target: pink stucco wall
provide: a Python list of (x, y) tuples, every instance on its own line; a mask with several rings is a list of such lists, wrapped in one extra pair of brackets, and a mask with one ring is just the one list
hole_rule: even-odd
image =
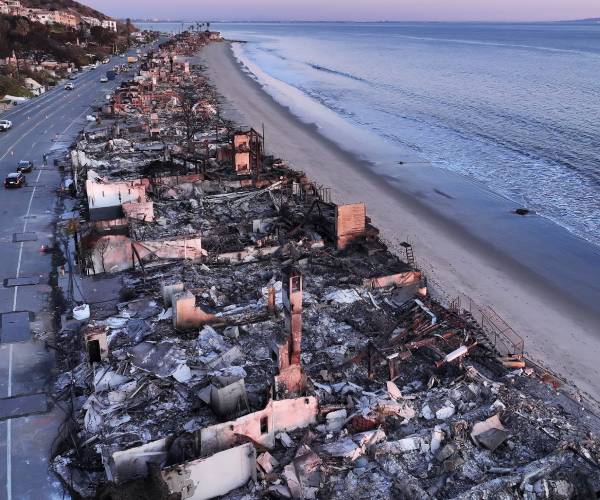
[[(203, 454), (212, 454), (235, 445), (237, 435), (248, 437), (254, 441), (268, 448), (273, 448), (276, 434), (282, 431), (290, 431), (298, 428), (302, 428), (315, 423), (318, 412), (318, 400), (314, 397), (303, 397), (276, 401), (271, 400), (264, 409), (239, 418), (233, 421), (208, 427), (201, 430), (201, 448)], [(267, 426), (266, 432), (261, 432), (261, 422), (262, 418), (266, 418)]]

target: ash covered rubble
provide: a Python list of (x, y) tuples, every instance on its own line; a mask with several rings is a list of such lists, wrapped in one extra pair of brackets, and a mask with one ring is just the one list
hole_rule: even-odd
[[(262, 137), (255, 130), (239, 130), (219, 116), (217, 98), (192, 56), (211, 36), (187, 33), (178, 36), (145, 59), (135, 80), (117, 90), (103, 110), (99, 123), (88, 125), (71, 153), (73, 182), (83, 218), (68, 226), (77, 243), (77, 267), (84, 280), (117, 279), (122, 292), (115, 308), (94, 297), (88, 317), (65, 318), (60, 336), (66, 370), (56, 380), (55, 395), (72, 409), (51, 467), (75, 494), (87, 498), (417, 498), (512, 498), (545, 499), (596, 498), (600, 489), (598, 423), (594, 416), (541, 380), (543, 374), (523, 357), (523, 342), (499, 328), (484, 330), (460, 307), (445, 308), (428, 295), (426, 279), (417, 268), (411, 246), (403, 243), (403, 260), (391, 253), (370, 223), (364, 204), (334, 204), (326, 190), (262, 151)], [(189, 117), (184, 109), (186, 100), (193, 102)]]

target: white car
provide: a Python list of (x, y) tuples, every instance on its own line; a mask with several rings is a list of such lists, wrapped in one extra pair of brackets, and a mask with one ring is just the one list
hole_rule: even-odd
[(8, 120), (0, 120), (0, 131), (6, 131), (12, 127), (12, 122)]
[(74, 85), (71, 83), (67, 83), (64, 88), (66, 89), (64, 90), (74, 90)]
[(108, 82), (108, 78), (106, 76), (102, 76), (100, 79), (101, 84), (102, 83), (106, 83)]

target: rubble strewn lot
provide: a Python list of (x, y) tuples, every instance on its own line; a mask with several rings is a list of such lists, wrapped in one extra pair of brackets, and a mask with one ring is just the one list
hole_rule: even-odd
[(72, 183), (82, 216), (66, 221), (62, 230), (76, 241), (76, 265), (84, 283), (118, 282), (120, 297), (86, 297), (92, 306), (79, 304), (72, 317), (65, 315), (59, 338), (65, 371), (57, 378), (55, 394), (73, 409), (52, 467), (68, 487), (82, 497), (119, 498), (384, 498), (545, 499), (596, 498), (600, 491), (598, 420), (543, 379), (549, 377), (525, 360), (521, 338), (492, 321), (485, 330), (457, 304), (448, 310), (428, 296), (426, 278), (418, 269), (409, 243), (401, 260), (380, 241), (363, 204), (335, 205), (328, 192), (279, 160), (264, 155), (260, 133), (239, 129), (219, 117), (217, 97), (192, 57), (205, 43), (218, 43), (218, 33), (180, 34), (142, 61), (140, 75), (117, 91), (101, 110), (101, 119), (83, 131), (71, 155)]

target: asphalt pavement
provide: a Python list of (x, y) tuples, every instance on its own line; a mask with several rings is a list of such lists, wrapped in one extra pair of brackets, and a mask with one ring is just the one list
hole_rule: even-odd
[[(43, 95), (0, 115), (0, 119), (12, 120), (13, 126), (9, 131), (0, 134), (0, 178), (2, 182), (7, 174), (15, 171), (19, 160), (32, 160), (36, 168), (27, 175), (27, 186), (19, 189), (7, 189), (0, 185), (0, 311), (1, 315), (0, 346), (0, 498), (25, 500), (32, 499), (69, 498), (56, 477), (48, 471), (50, 450), (64, 416), (59, 406), (45, 396), (53, 380), (54, 353), (46, 347), (45, 339), (53, 341), (51, 290), (47, 280), (51, 269), (51, 255), (39, 251), (42, 245), (52, 244), (53, 227), (57, 216), (57, 190), (62, 180), (52, 160), (69, 146), (83, 126), (93, 103), (105, 101), (105, 97), (123, 78), (100, 84), (100, 77), (115, 65), (125, 63), (125, 59), (114, 57), (110, 63), (78, 74), (73, 91), (64, 90), (64, 82)], [(8, 331), (11, 325), (21, 338), (14, 342)], [(48, 166), (43, 166), (43, 153), (49, 153)], [(18, 277), (16, 286), (6, 281)]]

